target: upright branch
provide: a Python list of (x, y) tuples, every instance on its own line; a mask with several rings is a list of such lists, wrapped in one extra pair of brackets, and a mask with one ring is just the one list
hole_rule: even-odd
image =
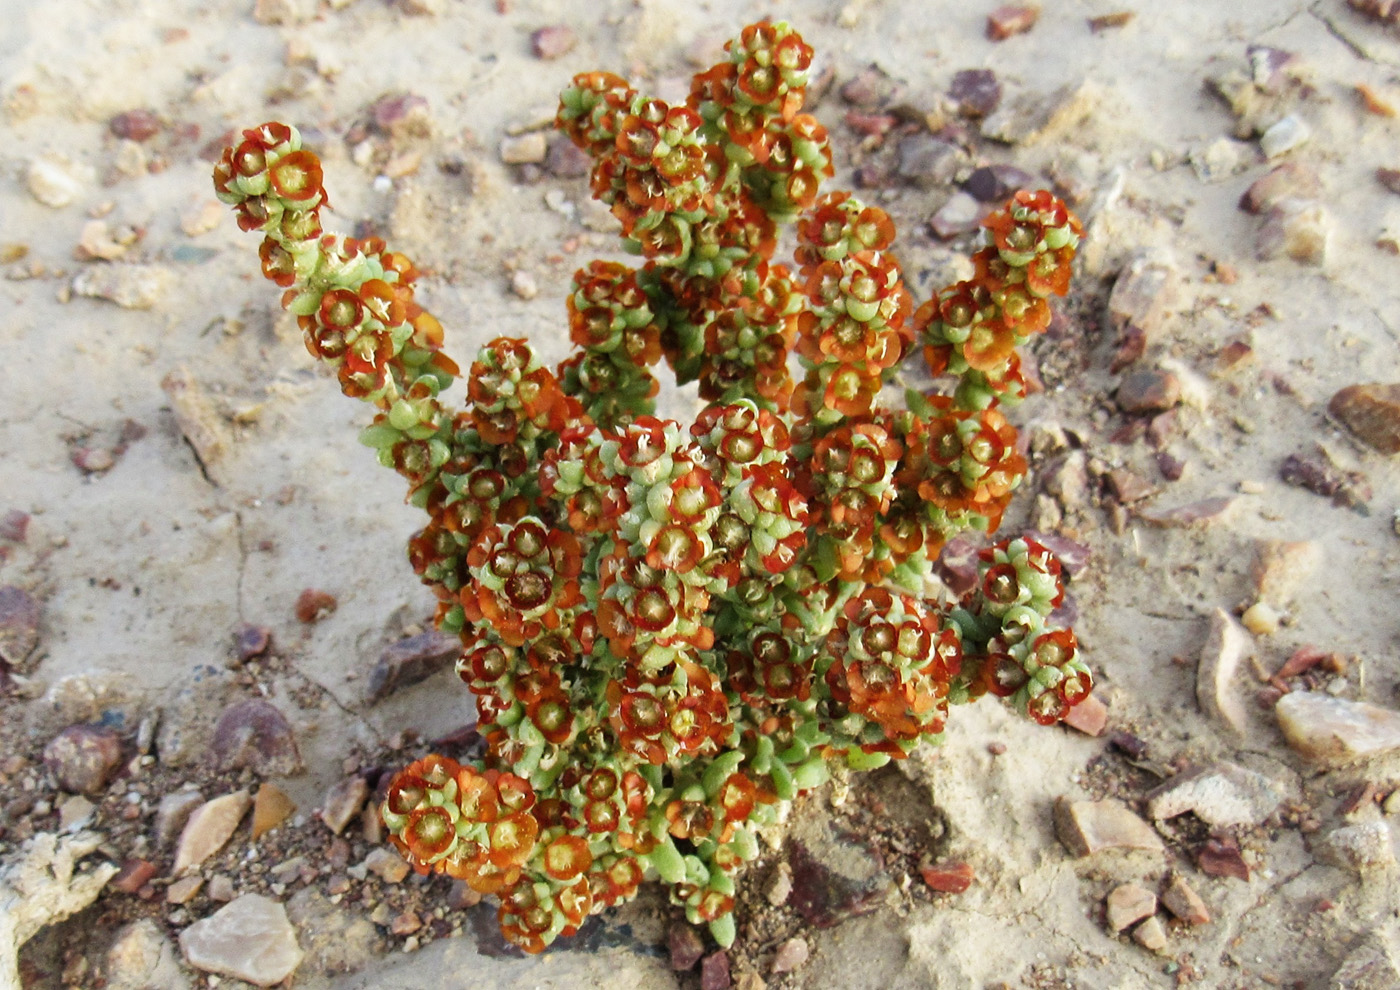
[[(409, 562), (438, 598), (437, 622), (463, 639), (457, 671), (474, 694), (487, 755), (473, 764), (428, 755), (396, 776), (381, 810), (393, 842), (420, 872), (444, 872), (500, 899), (500, 926), (513, 943), (535, 952), (658, 876), (694, 923), (705, 922), (723, 946), (734, 940), (735, 874), (758, 854), (757, 828), (780, 820), (792, 798), (825, 782), (833, 765), (871, 769), (942, 736), (950, 706), (994, 693), (1037, 721), (1051, 725), (1088, 694), (1092, 681), (1072, 634), (1051, 619), (1064, 594), (1059, 563), (1033, 539), (1002, 540), (982, 552), (978, 585), (956, 601), (933, 576), (945, 541), (969, 529), (993, 532), (1026, 468), (1004, 410), (1026, 393), (1015, 349), (1049, 324), (1049, 296), (1065, 294), (1081, 225), (1049, 192), (1021, 193), (987, 219), (988, 245), (974, 256), (976, 274), (915, 309), (894, 257), (891, 218), (845, 193), (818, 194), (833, 165), (825, 129), (801, 109), (813, 52), (788, 25), (763, 22), (746, 28), (721, 63), (695, 77), (686, 103), (671, 106), (606, 73), (580, 74), (562, 94), (557, 125), (593, 159), (592, 192), (613, 211), (641, 268), (596, 261), (577, 272), (566, 304), (573, 355), (551, 372), (523, 339), (497, 338), (470, 365), (464, 409), (450, 413), (439, 397), (460, 371), (441, 351), (442, 326), (413, 301), (414, 266), (381, 243), (322, 233), (322, 168), (291, 128), (273, 122), (248, 131), (215, 168), (215, 187), (246, 229), (263, 232), (262, 266), (301, 325), (309, 352), (335, 370), (343, 391), (378, 410), (361, 438), (409, 482), (409, 498), (429, 519), (409, 543)], [(679, 382), (697, 381), (706, 406), (689, 427), (653, 416), (663, 357)], [(878, 404), (885, 386), (916, 344), (941, 387), (892, 409)], [(796, 222), (795, 269), (773, 261), (781, 225)]]

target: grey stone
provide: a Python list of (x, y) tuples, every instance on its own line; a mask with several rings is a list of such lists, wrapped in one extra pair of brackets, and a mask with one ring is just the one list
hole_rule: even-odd
[(205, 802), (201, 793), (195, 790), (180, 790), (164, 796), (158, 805), (155, 823), (157, 846), (162, 849), (172, 843), (183, 829), (193, 811)]
[(1140, 330), (1149, 337), (1156, 335), (1170, 312), (1178, 281), (1178, 272), (1173, 260), (1159, 252), (1145, 252), (1137, 255), (1120, 271), (1108, 300), (1108, 311), (1111, 323), (1120, 332), (1129, 328)]
[(967, 156), (958, 146), (924, 131), (902, 137), (898, 144), (897, 175), (922, 188), (929, 188), (950, 184), (955, 178), (959, 170), (967, 161)]
[(106, 990), (189, 990), (191, 982), (180, 967), (175, 946), (159, 925), (151, 918), (143, 918), (129, 924), (120, 931), (106, 956)]
[(1260, 137), (1260, 146), (1266, 157), (1271, 159), (1279, 157), (1295, 149), (1308, 141), (1311, 136), (1311, 130), (1297, 115), (1289, 114), (1268, 127)]
[(547, 137), (543, 132), (537, 131), (513, 137), (506, 137), (501, 141), (499, 152), (501, 161), (506, 164), (524, 164), (545, 162), (547, 154)]
[(1383, 821), (1373, 821), (1338, 828), (1329, 833), (1316, 850), (1317, 858), (1321, 861), (1348, 868), (1362, 873), (1394, 866), (1397, 862), (1390, 823)]
[(934, 213), (929, 222), (930, 229), (935, 236), (945, 240), (978, 230), (987, 208), (968, 192), (958, 191), (941, 207)]
[(1245, 824), (1258, 825), (1275, 811), (1286, 795), (1272, 782), (1263, 775), (1228, 762), (1222, 762), (1209, 767), (1181, 774), (1163, 783), (1146, 795), (1148, 813), (1156, 820), (1168, 819), (1191, 811), (1208, 824), (1217, 827)]
[(1394, 930), (1377, 929), (1364, 935), (1357, 946), (1350, 952), (1327, 984), (1328, 990), (1393, 990), (1400, 985), (1400, 965), (1397, 961), (1396, 940)]
[(126, 309), (146, 310), (153, 308), (161, 301), (174, 278), (170, 270), (162, 265), (146, 264), (110, 263), (90, 266), (82, 270), (73, 280), (72, 291), (81, 296), (106, 300)]
[(461, 640), (457, 637), (434, 630), (400, 640), (385, 649), (369, 674), (366, 690), (366, 700), (372, 703), (382, 699), (400, 688), (415, 684), (452, 665), (462, 651)]
[(371, 851), (364, 861), (365, 868), (390, 884), (400, 883), (407, 877), (411, 867), (396, 850), (386, 847), (380, 847)]
[(288, 978), (297, 968), (304, 956), (283, 905), (257, 894), (245, 894), (210, 916), (192, 925), (180, 934), (179, 941), (186, 960), (190, 965), (200, 970), (234, 977), (262, 987), (273, 986)]
[(1291, 747), (1311, 763), (1324, 767), (1333, 767), (1400, 750), (1400, 713), (1367, 703), (1347, 700), (1316, 692), (1293, 692), (1280, 699), (1274, 708), (1280, 728)]
[(357, 972), (370, 963), (384, 948), (383, 938), (369, 918), (335, 903), (313, 888), (307, 887), (298, 891), (287, 903), (287, 915), (297, 929), (301, 947), (305, 954), (301, 972), (331, 975)]
[(93, 177), (91, 169), (56, 156), (42, 156), (31, 161), (26, 172), (26, 185), (31, 195), (42, 204), (57, 209), (69, 205), (82, 196)]
[(22, 672), (26, 672), (25, 662), (36, 647), (41, 611), (38, 602), (25, 590), (16, 586), (8, 585), (0, 587), (0, 661)]

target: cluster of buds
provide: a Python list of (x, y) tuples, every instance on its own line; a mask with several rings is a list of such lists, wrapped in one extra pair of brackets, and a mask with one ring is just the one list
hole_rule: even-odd
[[(437, 623), (463, 640), (457, 672), (474, 694), (486, 755), (472, 764), (429, 755), (395, 777), (381, 811), (393, 843), (421, 873), (444, 872), (498, 898), (504, 935), (532, 953), (659, 877), (688, 916), (726, 946), (734, 939), (735, 875), (758, 854), (757, 831), (782, 819), (791, 800), (828, 779), (832, 767), (875, 768), (943, 735), (951, 706), (993, 693), (1038, 722), (1055, 723), (1092, 688), (1072, 633), (1052, 623), (1064, 593), (1057, 561), (1030, 539), (1003, 540), (983, 551), (979, 584), (959, 600), (940, 588), (933, 567), (946, 540), (969, 529), (993, 532), (1026, 467), (1004, 410), (1026, 391), (1015, 348), (1049, 324), (1048, 297), (1065, 293), (1081, 226), (1053, 195), (1021, 193), (990, 217), (974, 274), (916, 310), (891, 252), (895, 228), (885, 213), (846, 194), (817, 195), (832, 162), (825, 131), (801, 109), (812, 51), (788, 25), (765, 23), (747, 27), (720, 64), (696, 76), (687, 102), (672, 107), (603, 72), (578, 76), (562, 95), (557, 125), (594, 159), (592, 190), (616, 215), (642, 268), (597, 261), (577, 273), (567, 304), (574, 355), (551, 371), (523, 339), (493, 340), (469, 367), (465, 409), (449, 412), (438, 398), (460, 369), (441, 353), (441, 325), (413, 301), (414, 266), (379, 243), (322, 234), (321, 165), (281, 123), (249, 130), (215, 168), (215, 187), (246, 229), (263, 232), (262, 267), (301, 324), (309, 351), (336, 371), (344, 391), (378, 408), (362, 439), (404, 477), (429, 522), (409, 543), (409, 561), (438, 598)], [(655, 417), (656, 367), (664, 357), (679, 382), (697, 381), (705, 407), (691, 427)], [(938, 386), (885, 409), (879, 397), (914, 346), (921, 344)], [(794, 267), (773, 261), (780, 225), (797, 222)]]

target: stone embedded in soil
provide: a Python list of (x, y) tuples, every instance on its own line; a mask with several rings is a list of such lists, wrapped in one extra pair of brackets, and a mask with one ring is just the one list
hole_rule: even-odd
[(998, 204), (1003, 202), (1017, 190), (1023, 188), (1031, 188), (1036, 177), (1010, 164), (995, 164), (975, 169), (963, 183), (964, 190), (981, 202)]
[(1251, 571), (1257, 599), (1281, 609), (1286, 607), (1323, 560), (1322, 546), (1316, 541), (1290, 541), (1264, 539), (1257, 541)]
[(572, 29), (564, 25), (553, 25), (536, 30), (531, 37), (532, 50), (536, 57), (545, 60), (559, 58), (573, 49), (577, 43), (577, 38)]
[(884, 900), (893, 883), (877, 850), (857, 837), (816, 828), (807, 840), (795, 838), (790, 842), (788, 858), (792, 869), (793, 889), (789, 902), (802, 917), (816, 928), (829, 928), (847, 919), (875, 911)]
[(140, 142), (147, 141), (161, 131), (161, 121), (153, 110), (146, 108), (139, 108), (115, 114), (109, 119), (108, 126), (111, 134), (119, 139)]
[(1144, 948), (1155, 953), (1162, 953), (1167, 949), (1168, 945), (1166, 930), (1159, 917), (1153, 915), (1140, 923), (1132, 932), (1133, 939)]
[(842, 99), (849, 104), (862, 109), (871, 110), (898, 100), (903, 94), (903, 85), (892, 78), (878, 65), (872, 64), (861, 70), (857, 75), (842, 86), (840, 92)]
[(1115, 400), (1120, 410), (1131, 415), (1163, 412), (1175, 406), (1181, 399), (1181, 384), (1179, 378), (1170, 371), (1154, 368), (1146, 368), (1129, 373), (1121, 382), (1115, 394)]
[(1031, 30), (1037, 22), (1039, 14), (1039, 6), (1014, 6), (1008, 5), (996, 8), (987, 18), (986, 27), (986, 37), (992, 41), (1002, 41), (1019, 34), (1025, 33)]
[(401, 640), (385, 649), (370, 672), (366, 689), (366, 700), (372, 703), (382, 699), (400, 688), (418, 683), (453, 664), (461, 652), (461, 642), (459, 638), (433, 630)]
[(1389, 455), (1400, 453), (1400, 384), (1376, 384), (1349, 385), (1336, 393), (1329, 402), (1328, 411), (1359, 439), (1381, 453)]
[(344, 903), (336, 904), (313, 887), (305, 887), (292, 896), (286, 906), (288, 918), (296, 927), (304, 957), (298, 972), (307, 976), (319, 974), (332, 975), (358, 972), (384, 952), (384, 938), (369, 919)]
[(315, 623), (335, 611), (338, 606), (338, 599), (330, 593), (320, 589), (306, 588), (299, 594), (294, 607), (295, 614), (299, 621), (308, 624)]
[(126, 309), (145, 310), (153, 308), (161, 301), (174, 279), (170, 270), (164, 266), (153, 264), (108, 263), (84, 268), (72, 281), (72, 291), (79, 296), (106, 300)]
[(402, 883), (412, 868), (396, 850), (386, 847), (380, 847), (371, 851), (364, 861), (365, 868), (390, 884)]
[(255, 841), (284, 822), (295, 809), (295, 804), (280, 788), (269, 782), (264, 782), (260, 786), (254, 799), (252, 826), (252, 837)]
[(1153, 252), (1143, 252), (1134, 257), (1119, 272), (1107, 304), (1109, 317), (1114, 329), (1120, 332), (1130, 329), (1140, 330), (1146, 339), (1157, 335), (1169, 313), (1175, 296), (1179, 275), (1175, 264), (1164, 254)]
[(1157, 905), (1157, 898), (1152, 892), (1136, 884), (1128, 883), (1114, 888), (1108, 895), (1106, 901), (1106, 919), (1109, 929), (1115, 933), (1123, 931), (1145, 918), (1149, 917), (1155, 913)]
[(938, 239), (946, 240), (975, 231), (980, 227), (981, 221), (987, 210), (986, 206), (964, 191), (958, 191), (941, 207), (932, 216), (929, 221), (929, 229)]
[(1292, 486), (1304, 488), (1314, 493), (1331, 499), (1334, 504), (1343, 507), (1355, 508), (1365, 505), (1372, 496), (1371, 488), (1364, 475), (1357, 472), (1344, 471), (1335, 466), (1325, 451), (1320, 449), (1311, 453), (1293, 454), (1284, 459), (1279, 469), (1279, 479)]
[(244, 623), (235, 630), (234, 637), (235, 655), (241, 664), (266, 654), (271, 645), (271, 630), (267, 627)]
[(500, 161), (508, 165), (537, 164), (546, 161), (548, 149), (548, 140), (546, 134), (540, 130), (516, 136), (509, 136), (502, 139), (499, 148)]
[(168, 887), (166, 893), (166, 902), (173, 905), (184, 905), (194, 898), (204, 884), (203, 876), (193, 875), (177, 880)]
[(1321, 861), (1348, 868), (1361, 873), (1393, 867), (1397, 863), (1390, 823), (1381, 820), (1336, 828), (1315, 848), (1315, 854)]
[(1260, 146), (1266, 157), (1272, 159), (1287, 154), (1308, 141), (1311, 136), (1311, 130), (1303, 120), (1295, 115), (1289, 114), (1280, 119), (1266, 129), (1260, 137)]
[(41, 611), (38, 601), (24, 589), (11, 585), (0, 586), (0, 660), (14, 668), (20, 669), (37, 645)]
[(1002, 97), (1002, 88), (994, 71), (990, 69), (964, 69), (955, 73), (949, 87), (948, 94), (961, 116), (977, 119), (985, 118), (999, 107)]
[(1191, 925), (1200, 925), (1210, 923), (1211, 917), (1205, 903), (1184, 878), (1175, 875), (1161, 895), (1161, 901), (1164, 907), (1179, 919)]
[(214, 799), (203, 804), (191, 814), (181, 833), (171, 874), (177, 876), (202, 863), (221, 849), (233, 835), (252, 803), (252, 798), (247, 791), (240, 790)]
[(200, 467), (209, 479), (217, 484), (221, 479), (221, 462), (231, 442), (228, 427), (216, 409), (212, 399), (197, 377), (183, 367), (177, 367), (161, 380), (161, 387), (170, 402), (177, 428), (192, 450)]
[(1063, 719), (1064, 724), (1086, 735), (1096, 737), (1102, 734), (1106, 726), (1108, 717), (1108, 708), (1096, 694), (1092, 693), (1071, 708)]
[(1316, 692), (1299, 691), (1288, 694), (1278, 701), (1274, 709), (1282, 732), (1291, 747), (1309, 762), (1324, 767), (1333, 767), (1400, 750), (1400, 713), (1368, 703), (1348, 700)]
[(31, 518), (29, 514), (20, 509), (12, 509), (5, 512), (0, 518), (0, 539), (18, 543), (25, 543), (28, 527)]
[(804, 938), (797, 936), (786, 940), (778, 945), (772, 962), (770, 971), (775, 975), (794, 971), (802, 966), (809, 960), (810, 950), (807, 942)]
[(1153, 829), (1124, 804), (1114, 799), (1073, 801), (1062, 797), (1055, 800), (1054, 819), (1057, 836), (1068, 851), (1076, 857), (1088, 856), (1107, 849), (1143, 850), (1157, 852), (1165, 850), (1162, 841)]
[(1400, 962), (1397, 957), (1395, 930), (1380, 928), (1367, 932), (1345, 958), (1328, 983), (1327, 990), (1393, 990), (1400, 985)]
[(120, 738), (114, 730), (90, 725), (73, 725), (64, 729), (48, 743), (44, 751), (44, 763), (57, 780), (61, 789), (74, 793), (97, 794), (101, 792), (122, 764), (122, 750)]
[(1400, 195), (1400, 169), (1381, 167), (1376, 169), (1376, 178), (1379, 183), (1390, 192)]
[(692, 969), (700, 960), (705, 952), (705, 944), (696, 927), (681, 919), (676, 919), (667, 928), (667, 942), (671, 969), (681, 973)]
[(925, 189), (947, 185), (953, 181), (967, 160), (967, 155), (955, 144), (937, 137), (924, 131), (903, 136), (898, 143), (896, 172), (903, 179)]
[(206, 893), (211, 900), (222, 903), (226, 903), (234, 899), (236, 893), (233, 881), (227, 876), (221, 874), (210, 879)]
[(562, 135), (555, 135), (549, 139), (544, 165), (547, 172), (557, 178), (577, 178), (586, 177), (591, 172), (592, 160), (585, 151), (579, 148), (569, 139)]
[(982, 136), (1002, 143), (1027, 145), (1052, 140), (1080, 123), (1092, 114), (1098, 103), (1098, 93), (1088, 82), (1067, 84), (1048, 94), (1032, 90), (1022, 93), (985, 120), (981, 128)]
[(158, 804), (155, 822), (155, 829), (158, 848), (164, 848), (174, 841), (184, 828), (194, 810), (204, 803), (202, 795), (197, 790), (181, 790), (164, 796)]
[(1300, 162), (1285, 162), (1253, 182), (1242, 197), (1239, 204), (1241, 209), (1261, 215), (1287, 199), (1317, 200), (1322, 192), (1321, 181), (1315, 169)]
[(729, 990), (732, 984), (729, 957), (723, 949), (703, 958), (701, 965), (701, 990)]
[(1155, 788), (1146, 795), (1148, 813), (1156, 820), (1165, 820), (1190, 812), (1211, 826), (1218, 827), (1247, 824), (1258, 825), (1277, 809), (1285, 796), (1268, 777), (1229, 762), (1222, 762), (1211, 766), (1180, 774)]
[(231, 976), (262, 987), (274, 986), (291, 976), (302, 960), (303, 954), (284, 907), (275, 901), (257, 894), (245, 894), (210, 916), (192, 925), (180, 934), (179, 941), (186, 960), (193, 967), (202, 971)]
[(216, 723), (209, 751), (209, 760), (215, 771), (229, 771), (247, 768), (262, 776), (283, 776), (295, 774), (304, 768), (294, 732), (282, 712), (269, 702), (255, 698), (234, 703), (223, 710)]
[(1320, 266), (1325, 262), (1330, 231), (1330, 221), (1326, 208), (1316, 201), (1300, 199), (1285, 199), (1269, 210), (1256, 235), (1256, 257), (1260, 260), (1272, 260), (1285, 256), (1302, 264)]
[(959, 894), (969, 889), (976, 875), (971, 865), (965, 862), (951, 862), (922, 867), (920, 873), (927, 886), (936, 892)]
[(1227, 835), (1210, 837), (1196, 851), (1195, 856), (1197, 867), (1206, 875), (1220, 877), (1229, 877), (1248, 882), (1250, 875), (1250, 868), (1243, 857), (1237, 840)]
[(354, 817), (364, 806), (369, 796), (369, 785), (363, 777), (357, 775), (346, 778), (332, 786), (327, 792), (320, 815), (321, 819), (334, 834), (339, 835)]
[(149, 918), (142, 918), (123, 927), (106, 953), (104, 970), (105, 990), (189, 990), (192, 983), (181, 968), (175, 946), (156, 921)]
[(1233, 685), (1240, 663), (1253, 646), (1248, 635), (1235, 619), (1222, 609), (1218, 608), (1212, 612), (1206, 638), (1198, 662), (1196, 680), (1196, 695), (1198, 704), (1204, 713), (1223, 722), (1234, 731), (1242, 733), (1247, 725), (1247, 716), (1244, 702)]
[(154, 863), (145, 859), (130, 859), (123, 862), (119, 871), (110, 882), (110, 888), (121, 893), (130, 894), (135, 894), (148, 882), (155, 876), (157, 869)]
[(91, 179), (90, 169), (75, 165), (71, 162), (55, 156), (42, 156), (31, 161), (26, 172), (26, 185), (31, 195), (42, 204), (56, 209), (68, 206), (82, 195)]

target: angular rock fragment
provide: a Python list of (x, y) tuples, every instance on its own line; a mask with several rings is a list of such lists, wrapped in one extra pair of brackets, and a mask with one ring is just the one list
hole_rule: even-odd
[(182, 831), (194, 810), (204, 803), (202, 795), (197, 790), (181, 790), (164, 796), (158, 805), (155, 826), (157, 844), (158, 848), (164, 848), (174, 841)]
[(1392, 455), (1400, 452), (1400, 383), (1383, 384), (1377, 383), (1347, 386), (1336, 393), (1329, 402), (1328, 411), (1361, 441), (1383, 454)]
[(1108, 716), (1108, 707), (1092, 692), (1087, 698), (1072, 707), (1063, 719), (1064, 724), (1086, 735), (1094, 737), (1100, 736), (1106, 727)]
[(252, 796), (246, 791), (237, 791), (206, 802), (191, 814), (181, 833), (171, 874), (177, 877), (200, 864), (223, 848), (234, 833), (252, 804)]
[(304, 956), (283, 905), (259, 894), (244, 894), (207, 918), (192, 925), (180, 934), (179, 940), (186, 962), (202, 971), (231, 976), (262, 987), (274, 986), (291, 976)]
[(1100, 801), (1072, 801), (1062, 797), (1055, 802), (1054, 819), (1057, 836), (1071, 854), (1078, 857), (1088, 856), (1106, 849), (1123, 849), (1159, 852), (1165, 850), (1162, 841), (1152, 828), (1121, 802), (1111, 799)]
[(963, 189), (980, 202), (1001, 204), (1018, 189), (1033, 188), (1036, 181), (1034, 176), (1012, 165), (1002, 164), (978, 167), (971, 173), (963, 184)]
[(677, 972), (689, 971), (699, 962), (705, 952), (705, 944), (695, 926), (677, 918), (668, 928), (667, 939), (671, 969)]
[(222, 461), (230, 443), (228, 427), (215, 409), (212, 400), (190, 372), (183, 368), (177, 368), (165, 376), (160, 385), (169, 400), (177, 427), (193, 452), (200, 467), (209, 480), (217, 484), (222, 479)]
[(543, 60), (557, 59), (572, 50), (577, 43), (577, 38), (573, 30), (566, 25), (553, 25), (536, 30), (531, 37), (532, 50), (536, 57)]
[(1212, 612), (1206, 640), (1201, 652), (1197, 667), (1196, 692), (1198, 704), (1204, 713), (1223, 722), (1236, 732), (1242, 733), (1247, 725), (1246, 709), (1240, 695), (1232, 685), (1240, 663), (1252, 646), (1250, 639), (1238, 622), (1222, 609), (1217, 608)]
[(71, 204), (83, 194), (92, 177), (90, 169), (75, 165), (67, 160), (54, 156), (42, 156), (31, 161), (26, 172), (26, 184), (32, 196), (42, 204), (57, 209)]
[(976, 875), (971, 865), (965, 862), (949, 862), (921, 868), (920, 873), (926, 884), (936, 892), (960, 894), (969, 889)]
[(369, 795), (369, 787), (364, 778), (356, 775), (344, 779), (331, 787), (327, 793), (320, 816), (322, 820), (334, 834), (339, 835), (354, 817), (364, 806)]
[(877, 910), (893, 884), (876, 849), (852, 836), (838, 835), (823, 827), (814, 827), (790, 842), (789, 861), (792, 870), (793, 890), (788, 902), (814, 927), (827, 929), (847, 919)]
[(901, 138), (898, 144), (896, 173), (902, 178), (922, 188), (933, 188), (951, 183), (967, 160), (967, 155), (956, 145), (926, 132), (919, 132)]
[(1204, 902), (1182, 876), (1175, 876), (1163, 892), (1161, 899), (1163, 906), (1176, 917), (1191, 925), (1207, 924), (1212, 919)]
[(51, 740), (44, 750), (44, 762), (62, 789), (74, 793), (99, 794), (120, 766), (123, 757), (120, 737), (110, 729), (89, 725), (74, 725), (66, 728)]
[(1235, 502), (1234, 497), (1216, 497), (1201, 500), (1166, 509), (1159, 509), (1154, 506), (1146, 509), (1141, 508), (1135, 509), (1136, 514), (1147, 523), (1164, 528), (1182, 528), (1191, 526), (1197, 523), (1209, 523), (1221, 517)]
[(221, 713), (216, 723), (209, 753), (210, 763), (218, 772), (249, 768), (259, 775), (291, 776), (304, 768), (294, 733), (282, 712), (269, 702), (255, 698), (231, 704)]
[(253, 805), (252, 838), (255, 841), (263, 835), (277, 827), (290, 816), (295, 809), (295, 804), (281, 789), (265, 781), (259, 788), (255, 796)]
[(968, 193), (959, 191), (934, 213), (929, 222), (929, 228), (936, 237), (946, 240), (977, 230), (988, 209)]
[(1121, 884), (1111, 891), (1106, 900), (1106, 919), (1109, 929), (1115, 933), (1123, 931), (1145, 918), (1152, 916), (1156, 912), (1157, 898), (1152, 892), (1136, 884)]
[(364, 861), (365, 868), (390, 884), (397, 884), (402, 882), (411, 870), (410, 866), (398, 852), (391, 848), (381, 847), (371, 851)]
[(39, 603), (24, 589), (11, 585), (0, 586), (0, 662), (22, 671), (26, 670), (25, 663), (38, 643), (38, 630), (41, 614)]
[(462, 650), (460, 638), (432, 630), (402, 640), (386, 648), (370, 672), (366, 689), (366, 700), (372, 703), (382, 699), (400, 688), (415, 684), (452, 665)]
[(1394, 866), (1397, 862), (1390, 823), (1383, 821), (1373, 821), (1333, 829), (1317, 847), (1316, 854), (1322, 861), (1354, 870), (1362, 873)]
[(306, 588), (300, 593), (294, 607), (295, 613), (299, 621), (308, 624), (314, 623), (335, 611), (338, 606), (338, 601), (334, 595), (323, 590), (311, 588)]
[(1023, 93), (984, 120), (981, 130), (983, 137), (1007, 144), (1031, 144), (1054, 139), (1080, 123), (1094, 111), (1100, 99), (1097, 92), (1087, 81), (1076, 84), (1067, 84), (1048, 94), (1031, 91)]
[(510, 165), (529, 164), (537, 164), (545, 161), (548, 151), (548, 139), (543, 131), (535, 131), (512, 137), (507, 137), (502, 140), (499, 149), (499, 153), (502, 163)]
[(1196, 862), (1199, 869), (1206, 875), (1220, 877), (1231, 877), (1248, 883), (1250, 876), (1250, 867), (1244, 860), (1238, 842), (1232, 837), (1224, 835), (1210, 838), (1196, 851)]
[(730, 961), (726, 951), (720, 950), (703, 958), (701, 965), (701, 990), (729, 990), (732, 984)]
[(1175, 296), (1179, 276), (1176, 265), (1163, 253), (1145, 252), (1137, 255), (1120, 271), (1108, 300), (1108, 313), (1114, 329), (1120, 332), (1130, 328), (1140, 330), (1148, 338), (1156, 336), (1169, 313)]
[(1003, 41), (1015, 35), (1029, 32), (1038, 20), (1039, 8), (1035, 6), (1014, 6), (1009, 5), (996, 8), (988, 17), (986, 25), (986, 36), (991, 41)]
[(127, 309), (146, 310), (155, 307), (161, 300), (174, 279), (170, 270), (164, 266), (152, 264), (109, 263), (85, 268), (72, 280), (72, 291), (79, 296), (103, 299)]
[(1181, 400), (1181, 380), (1172, 372), (1160, 369), (1151, 368), (1132, 372), (1123, 379), (1115, 393), (1115, 401), (1123, 412), (1130, 415), (1146, 414), (1162, 412), (1172, 408)]
[(1323, 553), (1321, 545), (1315, 541), (1287, 541), (1267, 539), (1258, 541), (1251, 571), (1257, 599), (1280, 609), (1286, 608), (1303, 585), (1322, 561)]
[(1191, 811), (1210, 826), (1219, 827), (1244, 824), (1258, 825), (1278, 808), (1285, 795), (1273, 782), (1263, 775), (1229, 762), (1222, 763), (1177, 775), (1146, 794), (1148, 812), (1155, 820), (1166, 820)]
[(1269, 210), (1256, 235), (1256, 256), (1261, 260), (1272, 260), (1285, 256), (1300, 263), (1319, 266), (1325, 262), (1330, 231), (1330, 221), (1326, 208), (1316, 201), (1289, 198), (1280, 202)]
[(780, 974), (790, 972), (799, 968), (807, 962), (810, 952), (807, 941), (799, 936), (785, 940), (777, 947), (771, 967), (772, 974)]
[(1339, 507), (1358, 508), (1370, 500), (1372, 493), (1365, 476), (1358, 472), (1344, 471), (1335, 465), (1325, 451), (1320, 448), (1316, 452), (1289, 455), (1280, 466), (1279, 473), (1280, 479), (1290, 485), (1304, 488), (1329, 499)]
[(1132, 933), (1134, 941), (1149, 951), (1156, 953), (1162, 953), (1167, 949), (1168, 945), (1166, 930), (1160, 919), (1154, 915), (1146, 919), (1137, 926)]
[(1382, 928), (1367, 932), (1346, 957), (1327, 984), (1327, 990), (1392, 990), (1400, 985), (1400, 955), (1397, 951), (1395, 931)]
[(1364, 702), (1352, 701), (1317, 692), (1298, 691), (1288, 694), (1279, 700), (1274, 709), (1281, 729), (1290, 746), (1308, 761), (1320, 767), (1335, 767), (1400, 750), (1400, 713)]

